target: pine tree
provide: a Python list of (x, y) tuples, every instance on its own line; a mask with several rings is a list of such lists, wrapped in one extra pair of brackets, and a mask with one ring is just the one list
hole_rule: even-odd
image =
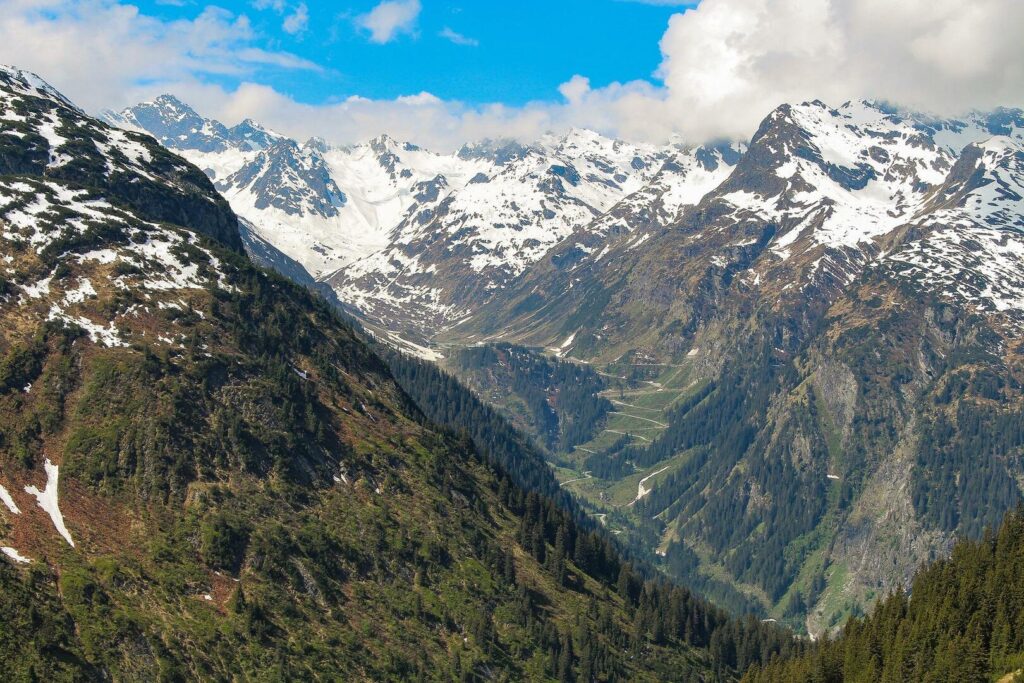
[(562, 640), (558, 662), (558, 669), (557, 676), (560, 683), (572, 683), (576, 680), (573, 674), (573, 662), (574, 658), (572, 646), (572, 639), (568, 636), (564, 636)]

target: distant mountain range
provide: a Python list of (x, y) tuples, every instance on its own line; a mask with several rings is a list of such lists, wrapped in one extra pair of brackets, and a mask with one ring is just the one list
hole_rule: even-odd
[[(379, 336), (418, 354), (440, 360), (523, 425), (541, 425), (560, 476), (588, 509), (654, 563), (724, 603), (822, 634), (888, 590), (905, 584), (921, 563), (945, 554), (958, 533), (977, 535), (1020, 501), (1024, 470), (1024, 361), (1024, 112), (1006, 109), (945, 120), (872, 102), (786, 104), (769, 113), (750, 141), (705, 146), (628, 144), (581, 130), (531, 143), (487, 142), (441, 156), (385, 137), (350, 148), (286, 140), (249, 123), (232, 129), (202, 118), (166, 96), (107, 119), (148, 130), (205, 170), (266, 249), (279, 251), (278, 261), (299, 266)], [(599, 401), (573, 395), (564, 362), (590, 365)], [(494, 352), (466, 356), (465, 349), (492, 343)]]
[[(369, 324), (423, 341), (473, 312), (556, 245), (583, 230), (617, 231), (613, 216), (624, 214), (620, 201), (647, 204), (656, 197), (659, 206), (648, 220), (669, 221), (725, 178), (743, 146), (692, 149), (679, 144), (660, 147), (628, 144), (581, 129), (526, 145), (506, 140), (467, 144), (454, 154), (436, 154), (383, 135), (363, 145), (338, 148), (316, 138), (298, 144), (248, 121), (231, 128), (202, 117), (169, 94), (103, 118), (114, 125), (146, 131), (205, 170), (221, 192), (262, 238), (302, 265), (313, 277), (327, 282)], [(602, 217), (605, 226), (588, 227)]]
[(966, 144), (1004, 136), (1010, 149), (1021, 140), (1021, 113), (1005, 109), (960, 120), (941, 120), (862, 101), (832, 109), (819, 102), (780, 108), (765, 120), (753, 151), (744, 144), (692, 148), (676, 142), (662, 147), (628, 144), (579, 129), (529, 145), (506, 141), (467, 144), (455, 154), (441, 155), (383, 136), (359, 146), (336, 148), (317, 138), (299, 144), (248, 120), (231, 128), (201, 116), (169, 94), (104, 118), (112, 124), (146, 131), (208, 172), (219, 190), (262, 238), (305, 268), (311, 277), (325, 281), (368, 323), (422, 343), (476, 312), (485, 303), (510, 299), (503, 290), (546, 255), (560, 262), (603, 258), (629, 234), (638, 241), (681, 220), (683, 209), (716, 199), (734, 222), (748, 217), (777, 224), (770, 251), (783, 263), (791, 253), (823, 252), (816, 265), (822, 277), (849, 278), (859, 271), (880, 239), (905, 224), (941, 207), (928, 193), (942, 184)]

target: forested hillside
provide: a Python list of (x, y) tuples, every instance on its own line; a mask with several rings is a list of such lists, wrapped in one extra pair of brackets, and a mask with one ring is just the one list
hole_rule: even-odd
[(1020, 511), (1007, 517), (997, 532), (987, 532), (981, 540), (958, 542), (949, 559), (939, 561), (921, 571), (912, 584), (909, 597), (900, 591), (880, 602), (867, 617), (850, 620), (840, 637), (817, 644), (801, 658), (753, 670), (742, 679), (749, 683), (815, 682), (820, 683), (899, 683), (904, 681), (982, 683), (994, 680), (1019, 680), (1024, 662), (1024, 519)]
[(614, 407), (609, 400), (597, 394), (606, 388), (606, 383), (595, 371), (584, 365), (546, 356), (534, 350), (507, 344), (493, 344), (467, 347), (453, 351), (446, 363), (459, 378), (477, 391), (493, 404), (500, 406), (519, 428), (532, 435), (551, 453), (571, 452), (575, 446), (591, 440)]
[[(534, 495), (544, 509), (535, 519), (547, 519), (547, 523), (521, 527), (521, 538), (544, 558), (544, 545), (551, 546), (555, 554), (546, 556), (558, 574), (564, 558), (572, 557), (578, 566), (606, 566), (607, 557), (620, 556), (621, 551), (606, 532), (586, 517), (571, 496), (558, 485), (539, 452), (498, 413), (478, 399), (454, 378), (433, 364), (392, 351), (385, 351), (397, 380), (424, 409), (430, 419), (471, 439), (478, 448), (501, 466), (514, 473), (511, 478)], [(712, 626), (705, 644), (711, 652), (713, 672), (716, 677), (728, 676), (728, 666), (742, 671), (755, 661), (765, 661), (773, 652), (786, 657), (800, 651), (802, 643), (792, 640), (789, 633), (749, 615), (741, 619), (730, 618), (725, 611), (712, 607), (700, 598), (687, 596), (686, 600), (707, 610), (702, 618), (695, 612), (691, 615)], [(672, 619), (659, 604), (666, 597), (671, 605), (677, 590), (651, 567), (642, 562), (633, 564), (617, 559), (618, 573), (615, 577), (615, 589), (623, 596), (636, 593), (642, 583), (655, 601), (636, 615), (635, 629), (649, 628), (656, 641), (671, 628)], [(575, 544), (570, 541), (575, 533), (582, 536)], [(616, 572), (606, 573), (610, 579)]]

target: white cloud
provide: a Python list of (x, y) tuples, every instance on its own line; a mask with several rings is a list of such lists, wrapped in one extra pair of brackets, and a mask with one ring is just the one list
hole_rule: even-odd
[(282, 26), (283, 30), (288, 33), (294, 35), (303, 31), (307, 28), (309, 19), (308, 8), (304, 2), (298, 5), (292, 13), (285, 17)]
[[(769, 111), (783, 103), (819, 99), (836, 104), (859, 97), (880, 99), (940, 114), (958, 114), (973, 108), (1024, 105), (1024, 45), (1018, 30), (1024, 23), (1024, 2), (1017, 0), (901, 0), (897, 3), (890, 0), (703, 0), (697, 8), (673, 15), (660, 43), (662, 61), (658, 70), (659, 86), (643, 80), (594, 88), (584, 75), (576, 76), (558, 89), (565, 101), (537, 103), (518, 108), (495, 105), (468, 109), (456, 103), (434, 104), (416, 136), (415, 126), (395, 121), (416, 140), (447, 142), (481, 135), (534, 135), (548, 129), (582, 126), (633, 139), (662, 140), (676, 132), (693, 141), (749, 137)], [(379, 101), (373, 105), (382, 111), (387, 106)]]
[(768, 110), (782, 103), (816, 98), (835, 103), (858, 97), (876, 98), (940, 113), (959, 113), (968, 108), (1024, 103), (1024, 42), (1019, 39), (1019, 27), (1024, 25), (1024, 3), (1014, 0), (899, 0), (704, 0), (697, 9), (673, 16), (661, 43), (663, 61), (659, 71), (667, 94), (659, 114), (693, 138), (749, 135)]
[(284, 17), (282, 23), (282, 30), (291, 35), (296, 35), (303, 32), (307, 28), (309, 19), (308, 8), (305, 2), (301, 2), (291, 8), (285, 0), (253, 0), (252, 7), (258, 10), (271, 10)]
[(258, 10), (265, 10), (270, 9), (280, 14), (284, 12), (286, 8), (285, 0), (254, 0), (251, 5)]
[(564, 100), (559, 102), (536, 102), (516, 107), (499, 104), (472, 106), (458, 101), (444, 100), (426, 91), (385, 100), (376, 100), (355, 96), (339, 102), (320, 104), (299, 103), (267, 86), (254, 83), (245, 83), (233, 90), (192, 82), (164, 84), (134, 98), (141, 101), (165, 90), (174, 93), (201, 113), (229, 124), (251, 117), (280, 132), (300, 140), (316, 135), (341, 144), (365, 141), (383, 132), (440, 151), (452, 151), (467, 141), (485, 138), (513, 138), (531, 142), (548, 131), (561, 131), (575, 125), (618, 134), (630, 139), (667, 138), (674, 129), (658, 121), (651, 121), (643, 114), (654, 103), (660, 103), (663, 92), (649, 83), (637, 82), (592, 89), (584, 77), (576, 77), (562, 87)]
[(253, 47), (239, 48), (234, 54), (245, 66), (256, 65), (272, 66), (292, 70), (322, 71), (321, 67), (315, 63), (287, 52), (276, 52)]
[(691, 141), (749, 137), (770, 111), (782, 103), (820, 99), (837, 105), (852, 98), (874, 98), (939, 114), (956, 115), (971, 109), (1024, 105), (1024, 43), (1019, 36), (1019, 27), (1024, 25), (1024, 3), (1019, 0), (899, 0), (703, 0), (697, 8), (673, 15), (661, 40), (662, 62), (656, 74), (662, 82), (658, 87), (641, 81), (593, 89), (585, 77), (577, 76), (559, 88), (566, 102), (549, 110), (551, 124), (582, 125), (625, 137), (660, 141), (675, 131)]
[(413, 32), (416, 22), (421, 10), (420, 0), (386, 0), (376, 5), (369, 13), (356, 17), (356, 24), (360, 27), (369, 31), (371, 42), (383, 44), (389, 42), (400, 34)]
[(260, 48), (248, 19), (218, 8), (208, 7), (194, 19), (165, 22), (140, 13), (137, 7), (110, 0), (14, 0), (5, 5), (0, 17), (0, 62), (10, 63), (37, 72), (89, 111), (117, 105), (139, 90), (139, 83), (157, 84), (187, 81), (210, 75), (229, 75), (244, 78), (264, 67), (318, 71), (317, 65), (290, 53)]
[(570, 104), (574, 105), (580, 103), (586, 95), (591, 92), (590, 80), (578, 74), (573, 76), (570, 80), (560, 85), (558, 89), (560, 93)]
[(457, 45), (464, 46), (470, 46), (475, 47), (479, 45), (479, 41), (461, 34), (446, 26), (439, 32), (439, 36)]

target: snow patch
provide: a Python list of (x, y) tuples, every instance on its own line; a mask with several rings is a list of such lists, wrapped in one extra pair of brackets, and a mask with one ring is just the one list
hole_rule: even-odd
[(57, 531), (73, 548), (75, 544), (66, 526), (58, 504), (58, 487), (59, 467), (52, 463), (48, 457), (44, 464), (47, 480), (45, 488), (42, 492), (34, 485), (25, 487), (25, 492), (36, 497), (39, 507), (48, 513)]
[(0, 484), (0, 499), (13, 514), (20, 514), (21, 512), (14, 501), (7, 489)]
[(18, 563), (25, 564), (30, 563), (31, 559), (22, 555), (14, 548), (4, 546), (6, 547), (0, 547), (0, 552)]
[(79, 283), (77, 288), (65, 292), (64, 299), (64, 304), (71, 304), (80, 303), (91, 297), (98, 295), (88, 278), (83, 278)]

